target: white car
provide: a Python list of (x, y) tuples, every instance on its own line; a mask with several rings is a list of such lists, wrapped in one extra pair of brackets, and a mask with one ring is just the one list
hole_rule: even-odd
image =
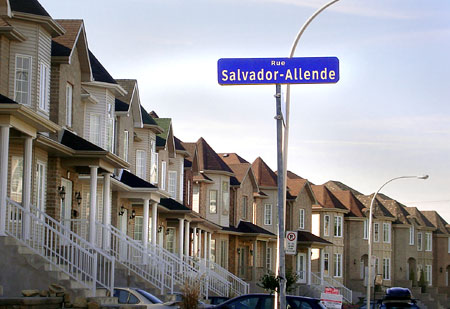
[(174, 307), (169, 305), (164, 304), (160, 299), (148, 292), (144, 290), (138, 288), (118, 287), (114, 289), (114, 294), (113, 296), (118, 298), (118, 304), (128, 304), (143, 305), (148, 308), (155, 309), (174, 309)]

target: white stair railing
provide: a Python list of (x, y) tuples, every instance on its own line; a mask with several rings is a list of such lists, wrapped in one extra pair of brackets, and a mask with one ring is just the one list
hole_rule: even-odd
[(104, 250), (109, 250), (119, 263), (154, 286), (160, 289), (163, 295), (165, 288), (169, 293), (173, 293), (173, 289), (175, 270), (172, 264), (169, 263), (153, 252), (144, 247), (142, 243), (138, 242), (116, 228), (110, 225), (106, 226), (99, 222), (96, 222), (97, 242), (102, 243), (101, 239), (104, 233), (109, 240), (106, 245), (111, 246), (108, 248), (104, 248)]
[(87, 289), (91, 290), (92, 296), (96, 295), (97, 286), (107, 289), (112, 296), (114, 285), (114, 259), (91, 245), (85, 240), (69, 230), (62, 224), (35, 207), (31, 207), (31, 211), (27, 211), (19, 204), (7, 198), (6, 233), (46, 260), (51, 266), (51, 267), (64, 273)]
[(344, 285), (338, 281), (330, 277), (324, 277), (324, 282), (325, 286), (333, 287), (334, 288), (339, 290), (341, 295), (343, 295), (343, 299), (349, 303), (352, 303), (352, 290), (349, 289)]
[(228, 282), (230, 282), (230, 292), (232, 296), (238, 296), (249, 293), (249, 284), (224, 268), (211, 260), (203, 259), (202, 262), (206, 264), (209, 269)]

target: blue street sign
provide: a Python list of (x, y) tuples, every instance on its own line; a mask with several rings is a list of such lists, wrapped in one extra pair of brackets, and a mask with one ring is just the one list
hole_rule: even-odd
[(339, 79), (339, 61), (337, 57), (298, 57), (294, 58), (223, 58), (218, 60), (218, 83), (222, 85), (240, 85), (263, 84), (305, 84), (336, 83)]

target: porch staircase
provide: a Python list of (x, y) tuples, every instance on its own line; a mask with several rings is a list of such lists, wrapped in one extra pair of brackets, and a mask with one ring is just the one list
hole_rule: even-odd
[(112, 295), (114, 284), (114, 273), (115, 263), (114, 258), (101, 251), (79, 236), (67, 229), (59, 222), (38, 209), (32, 206), (30, 211), (25, 209), (19, 204), (7, 198), (5, 232), (9, 236), (3, 239), (4, 245), (17, 249), (8, 250), (8, 254), (16, 254), (25, 258), (28, 264), (36, 270), (45, 271), (46, 280), (56, 280), (63, 285), (75, 295), (84, 296), (98, 296), (99, 287)]
[[(334, 280), (333, 278), (327, 277), (323, 277), (323, 281), (318, 273), (310, 272), (311, 279), (310, 284), (304, 284), (306, 285), (300, 284), (299, 287), (299, 292), (303, 295), (309, 295), (312, 297), (320, 298), (321, 293), (324, 293), (325, 287), (329, 287), (337, 289), (343, 297), (344, 302), (351, 304), (355, 302), (353, 298), (353, 292), (344, 285), (338, 281)], [(304, 278), (309, 274), (306, 270), (303, 274), (298, 273), (298, 276)]]

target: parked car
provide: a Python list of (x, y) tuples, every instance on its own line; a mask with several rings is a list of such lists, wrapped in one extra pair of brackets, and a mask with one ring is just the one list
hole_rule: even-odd
[(157, 309), (159, 308), (164, 309), (173, 309), (173, 307), (167, 305), (162, 302), (159, 298), (148, 292), (144, 290), (138, 288), (118, 287), (114, 288), (114, 292), (113, 296), (118, 298), (118, 304), (129, 304), (144, 305), (148, 308)]
[[(386, 293), (382, 300), (375, 301), (371, 302), (371, 309), (402, 309), (406, 308), (413, 309), (420, 309), (416, 302), (412, 297), (411, 291), (407, 288), (395, 287), (387, 289)], [(366, 303), (358, 308), (365, 309), (367, 308)]]
[(230, 299), (229, 297), (217, 296), (211, 296), (207, 298), (210, 305), (217, 305), (222, 303)]
[[(233, 298), (222, 303), (216, 306), (210, 306), (205, 308), (224, 309), (272, 309), (274, 304), (274, 295), (264, 294), (246, 294)], [(290, 296), (286, 296), (287, 302), (287, 308), (292, 309), (324, 309), (325, 307), (321, 304), (319, 299), (312, 298), (299, 296)]]

